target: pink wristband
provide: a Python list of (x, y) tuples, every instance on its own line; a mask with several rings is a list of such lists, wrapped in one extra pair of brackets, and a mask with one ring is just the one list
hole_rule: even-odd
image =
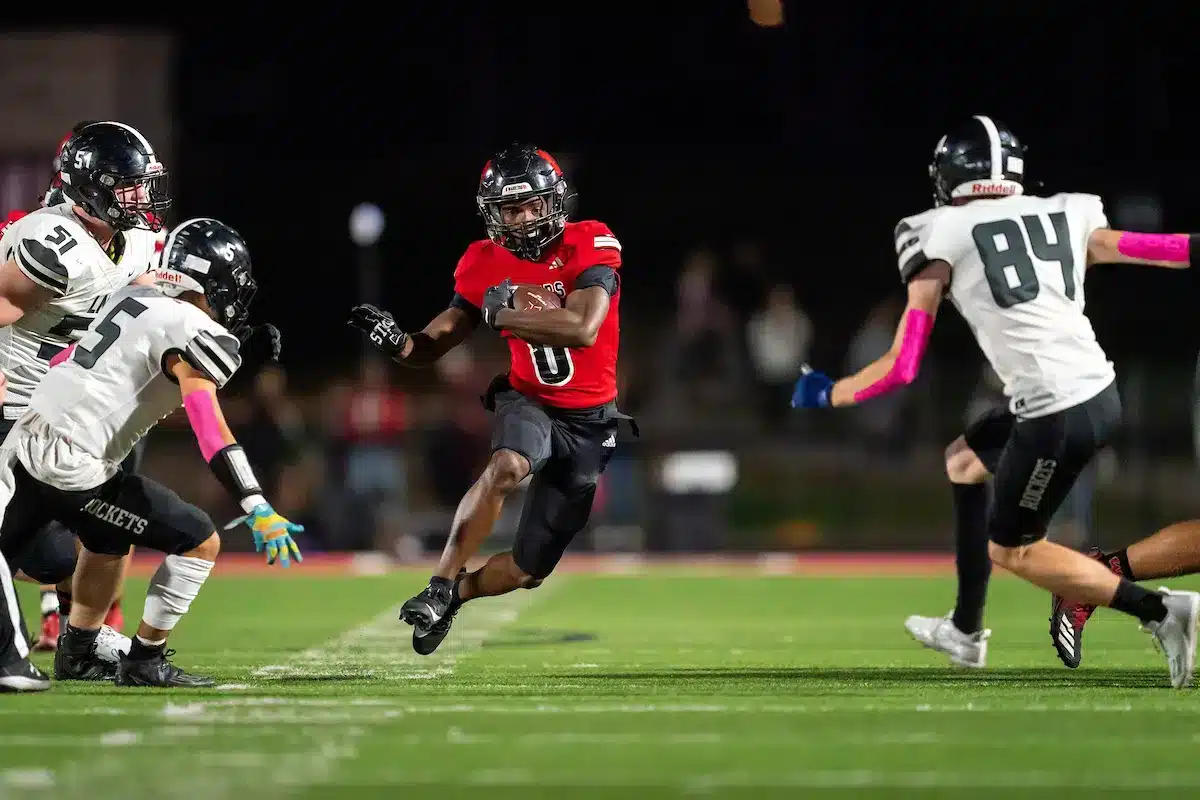
[(1117, 247), (1118, 252), (1127, 257), (1153, 261), (1161, 261), (1179, 263), (1190, 263), (1190, 236), (1179, 234), (1155, 234), (1123, 232), (1118, 240)]
[(889, 392), (901, 386), (910, 384), (916, 377), (933, 328), (933, 317), (929, 313), (919, 309), (911, 309), (906, 313), (900, 352), (888, 373), (873, 384), (861, 390), (854, 395), (854, 402), (858, 403)]

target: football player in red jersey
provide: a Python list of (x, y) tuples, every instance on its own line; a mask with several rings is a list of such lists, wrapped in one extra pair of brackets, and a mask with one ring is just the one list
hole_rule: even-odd
[[(403, 333), (389, 313), (366, 304), (354, 308), (350, 324), (366, 332), (373, 343), (401, 364), (426, 367), (464, 340), (482, 320), (508, 341), (511, 357), (510, 372), (493, 380), (484, 402), (494, 414), (492, 454), (485, 471), (459, 503), (442, 557), (426, 588), (403, 605), (400, 619), (414, 626), (413, 648), (423, 656), (432, 653), (446, 636), (458, 609), (468, 600), (536, 587), (552, 572), (569, 543), (588, 521), (598, 480), (614, 451), (619, 414), (616, 408), (616, 362), (618, 357), (621, 244), (605, 224), (595, 221), (567, 222), (573, 195), (559, 165), (551, 155), (532, 146), (515, 145), (491, 158), (482, 173), (476, 201), (489, 238), (470, 244), (454, 272), (455, 292), (449, 307), (417, 334)], [(529, 475), (533, 476), (512, 551), (492, 556), (480, 570), (467, 574), (465, 566), (491, 532), (507, 496)], [(535, 311), (513, 309), (514, 285), (535, 284), (560, 295), (564, 307)]]

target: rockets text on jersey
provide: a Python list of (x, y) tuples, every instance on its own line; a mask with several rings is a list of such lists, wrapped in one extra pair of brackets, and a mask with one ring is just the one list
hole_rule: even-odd
[[(462, 257), (455, 272), (455, 292), (478, 310), (485, 291), (507, 278), (518, 284), (541, 285), (564, 298), (575, 289), (593, 285), (594, 268), (601, 268), (606, 275), (615, 276), (621, 265), (621, 244), (607, 226), (594, 220), (568, 223), (560, 241), (537, 262), (525, 261), (487, 239), (473, 243)], [(614, 400), (617, 394), (616, 368), (619, 346), (619, 281), (613, 278), (609, 311), (599, 330), (595, 344), (585, 348), (555, 347), (531, 344), (505, 333), (511, 354), (510, 381), (514, 389), (549, 406), (570, 409), (598, 407)]]
[(181, 406), (183, 399), (173, 376), (164, 371), (171, 356), (179, 356), (221, 388), (240, 367), (239, 341), (197, 307), (183, 300), (166, 297), (151, 286), (128, 286), (113, 293), (68, 358), (51, 369), (31, 397), (30, 408), (56, 433), (72, 442), (72, 447), (88, 455), (110, 477), (139, 439), (161, 419)]
[(1104, 390), (1115, 378), (1113, 366), (1098, 343), (1092, 326), (1084, 312), (1084, 279), (1087, 267), (1087, 242), (1094, 231), (1108, 226), (1101, 199), (1091, 194), (1063, 193), (1048, 197), (1012, 196), (938, 207), (900, 221), (895, 230), (895, 243), (901, 277), (909, 281), (929, 261), (944, 260), (953, 268), (949, 298), (967, 322), (983, 352), (1002, 381), (1013, 413), (1022, 417), (1040, 417), (1080, 404)]
[(28, 311), (13, 325), (0, 329), (0, 366), (9, 381), (4, 413), (10, 420), (21, 415), (35, 387), (45, 374), (51, 359), (81, 336), (109, 295), (153, 267), (155, 256), (155, 236), (147, 231), (131, 231), (120, 234), (115, 252), (111, 257), (82, 226), (69, 203), (12, 216), (0, 236), (0, 258), (11, 260), (28, 279), (50, 294), (46, 303)]

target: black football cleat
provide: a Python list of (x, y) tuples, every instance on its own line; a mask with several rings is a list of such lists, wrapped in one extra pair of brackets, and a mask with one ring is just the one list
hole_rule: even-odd
[(96, 654), (94, 645), (86, 651), (74, 649), (70, 646), (65, 633), (60, 635), (54, 657), (53, 668), (54, 679), (60, 681), (112, 681), (116, 675), (116, 665), (99, 658)]
[(20, 693), (47, 691), (51, 686), (51, 682), (48, 676), (30, 662), (28, 658), (24, 658), (16, 662), (0, 668), (0, 692)]
[(169, 688), (206, 688), (216, 685), (213, 679), (188, 673), (171, 663), (168, 659), (175, 654), (175, 650), (165, 650), (152, 658), (132, 660), (126, 655), (122, 655), (116, 669), (115, 685)]
[[(1078, 668), (1082, 661), (1084, 628), (1097, 606), (1070, 601), (1056, 594), (1052, 598), (1052, 609), (1049, 632), (1058, 657), (1067, 668), (1074, 669)], [(1099, 548), (1092, 548), (1087, 555), (1092, 558), (1103, 562), (1103, 554)]]
[[(438, 648), (449, 632), (455, 616), (462, 604), (454, 601), (452, 589), (443, 585), (435, 585), (431, 582), (423, 591), (405, 603), (401, 610), (401, 620), (414, 627), (413, 638), (414, 651), (421, 655), (430, 655)], [(455, 586), (462, 580), (467, 571), (461, 568), (455, 580)]]

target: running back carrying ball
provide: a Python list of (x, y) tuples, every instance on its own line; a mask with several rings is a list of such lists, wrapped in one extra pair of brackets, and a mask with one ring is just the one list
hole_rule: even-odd
[(526, 311), (537, 311), (554, 308), (559, 308), (563, 306), (561, 299), (556, 293), (542, 286), (533, 284), (521, 284), (516, 286), (512, 301), (512, 307), (517, 310)]

